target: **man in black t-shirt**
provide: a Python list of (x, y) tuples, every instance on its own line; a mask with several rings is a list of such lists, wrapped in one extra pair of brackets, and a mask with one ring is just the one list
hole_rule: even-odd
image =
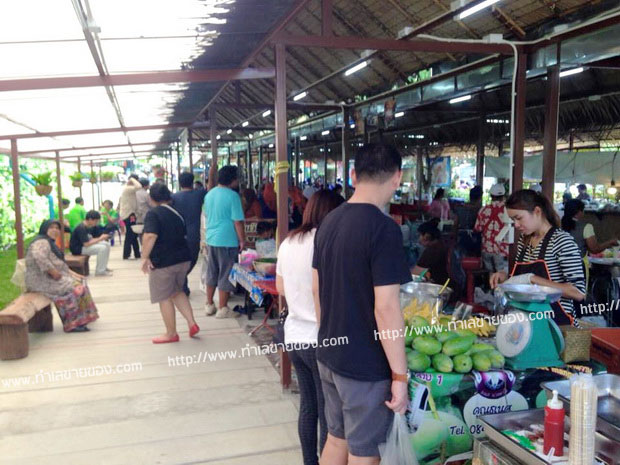
[(96, 255), (97, 259), (95, 276), (109, 276), (113, 273), (107, 268), (110, 251), (110, 243), (108, 242), (109, 234), (102, 234), (95, 238), (88, 231), (98, 225), (101, 217), (99, 212), (95, 210), (87, 211), (85, 220), (75, 227), (71, 234), (69, 247), (72, 255)]
[[(326, 217), (316, 233), (313, 261), (313, 291), (319, 326), (317, 358), (325, 399), (325, 410), (329, 434), (320, 462), (346, 465), (348, 456), (363, 458), (360, 463), (379, 464), (378, 444), (384, 442), (395, 412), (404, 413), (406, 409), (408, 378), (403, 336), (404, 324), (399, 302), (400, 285), (412, 280), (402, 249), (402, 235), (397, 223), (380, 211), (391, 199), (401, 180), (401, 156), (394, 147), (370, 144), (360, 149), (355, 158), (355, 170), (352, 175), (356, 189), (350, 200), (333, 211)], [(348, 342), (337, 346), (333, 343), (344, 336)]]

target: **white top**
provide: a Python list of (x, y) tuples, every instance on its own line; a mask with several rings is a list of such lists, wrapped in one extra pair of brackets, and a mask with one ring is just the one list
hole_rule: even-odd
[(312, 264), (314, 244), (315, 228), (310, 233), (285, 239), (280, 246), (277, 258), (276, 273), (283, 278), (285, 295), (288, 306), (288, 316), (284, 324), (285, 344), (302, 343), (317, 343), (318, 329), (312, 291)]

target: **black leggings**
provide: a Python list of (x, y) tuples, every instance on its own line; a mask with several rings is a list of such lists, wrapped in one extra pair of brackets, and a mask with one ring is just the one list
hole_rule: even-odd
[[(327, 425), (324, 412), (324, 398), (316, 358), (316, 348), (293, 350), (288, 353), (297, 375), (300, 394), (300, 407), (298, 423), (298, 432), (302, 449), (304, 465), (318, 465), (317, 448), (317, 438), (319, 438), (319, 452), (323, 450), (327, 436)], [(320, 424), (320, 436), (316, 433)]]

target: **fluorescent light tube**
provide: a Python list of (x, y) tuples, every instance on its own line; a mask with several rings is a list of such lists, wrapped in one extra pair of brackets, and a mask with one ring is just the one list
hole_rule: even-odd
[(345, 76), (348, 76), (364, 68), (368, 65), (368, 61), (364, 61), (352, 67), (345, 71)]
[(471, 99), (471, 95), (466, 95), (464, 96), (463, 96), (451, 99), (449, 102), (451, 104), (457, 103), (470, 100)]
[(307, 92), (305, 91), (298, 94), (293, 97), (293, 100), (296, 101), (300, 100), (306, 97), (307, 96)]
[(500, 1), (498, 0), (485, 0), (462, 12), (458, 15), (458, 19), (461, 20), (469, 16), (498, 2)]

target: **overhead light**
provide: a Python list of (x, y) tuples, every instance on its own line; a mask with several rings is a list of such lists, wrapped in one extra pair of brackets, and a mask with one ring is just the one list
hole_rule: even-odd
[(274, 146), (274, 144), (272, 143), (271, 144), (270, 143), (268, 147), (270, 148), (273, 148)]
[(584, 68), (582, 67), (577, 67), (579, 68), (568, 69), (570, 70), (561, 71), (559, 75), (561, 77), (569, 76), (571, 75), (578, 74), (584, 71)]
[(220, 140), (221, 136), (219, 135), (217, 135), (216, 139), (219, 140)]
[(349, 127), (352, 129), (354, 129), (356, 127), (355, 123), (351, 123)]
[(469, 16), (498, 2), (500, 0), (485, 0), (466, 10), (462, 12), (458, 15), (458, 19), (461, 20)]
[(607, 193), (610, 195), (615, 195), (617, 192), (617, 188), (613, 186), (607, 189)]
[(348, 76), (364, 68), (368, 65), (368, 61), (365, 60), (358, 64), (352, 67), (345, 71), (345, 76)]
[(263, 118), (264, 117), (267, 117), (271, 115), (271, 110), (269, 109), (262, 113)]
[(399, 118), (405, 115), (404, 111), (401, 111), (394, 114), (395, 119), (396, 118)]
[(303, 141), (307, 140), (307, 136), (305, 135), (301, 136), (300, 136), (299, 140), (302, 141)]
[(250, 133), (248, 136), (250, 139), (253, 139), (253, 134)]
[(509, 124), (510, 121), (507, 119), (486, 119), (486, 122), (492, 124)]
[(298, 94), (293, 97), (293, 100), (296, 101), (300, 100), (306, 97), (307, 96), (307, 92), (305, 91)]
[(232, 129), (228, 129), (226, 132), (227, 134), (231, 134), (232, 133)]
[(244, 121), (242, 124), (242, 127), (246, 127), (250, 124), (249, 123), (248, 121)]
[(460, 102), (467, 101), (471, 99), (471, 95), (467, 95), (463, 96), (451, 99), (449, 102), (451, 104), (459, 103)]
[(325, 130), (321, 132), (321, 135), (325, 136), (330, 134), (330, 131), (329, 130)]

